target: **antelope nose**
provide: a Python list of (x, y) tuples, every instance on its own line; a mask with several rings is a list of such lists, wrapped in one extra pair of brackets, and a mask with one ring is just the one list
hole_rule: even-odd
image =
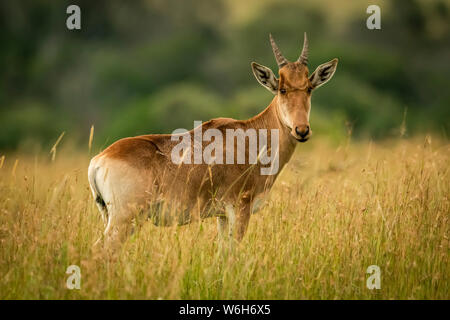
[(309, 125), (302, 125), (295, 128), (295, 131), (300, 137), (305, 138), (308, 134), (310, 130), (310, 129)]

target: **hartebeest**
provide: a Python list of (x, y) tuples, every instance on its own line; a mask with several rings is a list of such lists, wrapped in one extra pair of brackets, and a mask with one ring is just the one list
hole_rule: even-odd
[[(279, 173), (292, 155), (297, 142), (306, 142), (312, 134), (309, 121), (312, 91), (327, 82), (333, 76), (339, 60), (334, 59), (317, 67), (312, 75), (308, 77), (308, 40), (305, 32), (303, 48), (300, 57), (294, 62), (290, 62), (283, 56), (270, 34), (270, 41), (279, 69), (278, 79), (271, 69), (255, 62), (251, 63), (253, 73), (259, 83), (275, 95), (269, 106), (259, 114), (247, 120), (236, 120), (228, 118), (218, 118), (203, 123), (199, 128), (176, 135), (164, 134), (145, 135), (122, 139), (114, 143), (92, 159), (88, 171), (89, 182), (95, 200), (106, 222), (104, 236), (107, 240), (124, 239), (131, 227), (133, 219), (138, 212), (148, 212), (157, 225), (167, 225), (172, 223), (185, 224), (195, 220), (217, 215), (219, 232), (221, 235), (227, 226), (231, 235), (240, 240), (246, 231), (251, 213), (257, 209), (257, 203), (270, 189)], [(195, 141), (194, 130), (203, 132), (212, 129), (225, 136), (229, 129), (242, 129), (241, 133), (249, 129), (264, 130), (268, 136), (264, 146), (270, 154), (277, 153), (279, 170), (268, 175), (261, 174), (262, 163), (251, 163), (227, 164), (224, 160), (211, 163), (200, 163), (193, 161), (174, 163), (171, 155), (179, 137), (187, 138), (195, 145), (200, 143), (200, 147), (206, 147), (206, 142)], [(222, 139), (219, 145), (226, 151), (232, 151), (233, 157), (237, 157), (242, 150)], [(182, 155), (189, 159), (194, 158), (195, 146), (190, 153)], [(268, 141), (274, 139), (278, 140), (275, 149)], [(249, 151), (245, 149), (245, 155), (249, 157)]]

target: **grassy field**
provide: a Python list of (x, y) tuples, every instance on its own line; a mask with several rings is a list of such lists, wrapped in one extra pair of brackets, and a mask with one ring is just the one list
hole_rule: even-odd
[[(298, 147), (294, 156), (275, 184), (266, 208), (251, 217), (249, 229), (242, 242), (232, 250), (225, 249), (219, 256), (215, 218), (183, 227), (156, 227), (148, 222), (129, 239), (117, 257), (98, 257), (91, 254), (91, 246), (103, 231), (103, 223), (91, 198), (87, 180), (88, 154), (76, 153), (69, 148), (59, 150), (53, 162), (47, 153), (36, 157), (13, 153), (0, 160), (0, 299), (117, 299), (184, 299), (450, 299), (449, 233), (450, 191), (449, 166), (450, 146), (446, 140), (423, 138), (389, 140), (381, 143), (363, 142), (344, 143), (339, 147), (317, 139)], [(81, 267), (81, 290), (68, 290), (66, 268), (73, 263)], [(381, 269), (381, 289), (369, 290), (366, 286), (366, 268), (377, 264)]]

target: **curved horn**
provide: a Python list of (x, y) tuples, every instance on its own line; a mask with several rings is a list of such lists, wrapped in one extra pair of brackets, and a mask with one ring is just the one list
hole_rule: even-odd
[(288, 63), (288, 60), (282, 55), (271, 34), (270, 35), (270, 40), (274, 55), (277, 62), (279, 68), (281, 68)]
[(308, 63), (308, 59), (309, 49), (308, 40), (306, 32), (304, 34), (304, 39), (303, 48), (300, 56), (297, 61), (305, 65), (309, 64)]

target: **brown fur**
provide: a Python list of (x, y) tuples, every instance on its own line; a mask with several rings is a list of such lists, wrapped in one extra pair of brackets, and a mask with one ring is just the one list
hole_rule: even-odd
[[(247, 120), (237, 120), (226, 118), (213, 119), (202, 124), (202, 131), (213, 128), (221, 131), (225, 137), (226, 129), (268, 129), (268, 146), (271, 140), (270, 129), (279, 129), (279, 171), (273, 175), (261, 175), (260, 170), (261, 164), (248, 164), (248, 148), (246, 148), (246, 164), (185, 164), (178, 165), (172, 162), (171, 155), (172, 148), (180, 142), (171, 140), (171, 135), (166, 134), (145, 135), (118, 140), (93, 159), (90, 168), (90, 181), (94, 196), (103, 194), (101, 189), (108, 191), (110, 201), (106, 201), (106, 209), (110, 215), (105, 235), (109, 237), (115, 228), (121, 234), (128, 228), (137, 208), (141, 210), (155, 209), (155, 204), (162, 204), (175, 212), (175, 217), (169, 221), (158, 221), (162, 224), (177, 222), (181, 224), (215, 215), (223, 214), (225, 206), (232, 205), (236, 210), (236, 229), (234, 234), (237, 239), (241, 239), (246, 231), (253, 205), (255, 199), (269, 191), (281, 170), (291, 157), (298, 141), (305, 141), (310, 137), (309, 122), (311, 84), (308, 78), (308, 68), (299, 62), (288, 63), (279, 70), (278, 93), (267, 108), (259, 114)], [(96, 186), (96, 176), (98, 169), (103, 170), (102, 177), (106, 181), (103, 187)], [(308, 127), (309, 132), (306, 139), (301, 140), (298, 132)], [(194, 129), (187, 133), (193, 142)], [(224, 158), (226, 153), (226, 138), (223, 144)], [(222, 216), (219, 224), (226, 223), (226, 218)], [(237, 147), (234, 143), (234, 153), (236, 162)], [(203, 141), (203, 148), (211, 142)], [(287, 117), (292, 127), (286, 124)]]
[[(207, 164), (187, 164), (175, 165), (171, 159), (171, 150), (178, 141), (171, 141), (170, 135), (163, 134), (161, 135), (146, 135), (122, 139), (114, 143), (97, 156), (125, 162), (139, 171), (142, 176), (148, 177), (149, 185), (155, 186), (156, 194), (148, 194), (147, 203), (158, 198), (177, 203), (177, 206), (189, 211), (191, 215), (190, 220), (194, 220), (199, 217), (204, 218), (223, 210), (223, 203), (232, 203), (242, 208), (237, 216), (237, 237), (241, 238), (244, 234), (249, 217), (252, 202), (255, 197), (270, 190), (278, 174), (267, 176), (260, 174), (260, 164), (216, 164), (208, 166)], [(204, 123), (202, 129), (206, 130), (212, 128), (220, 130), (225, 135), (225, 129), (249, 128), (262, 129), (280, 129), (280, 165), (278, 173), (290, 158), (294, 150), (296, 142), (286, 129), (278, 120), (276, 107), (276, 97), (269, 107), (260, 114), (248, 120), (237, 120), (222, 118), (214, 119)], [(193, 138), (193, 129), (189, 133)], [(205, 147), (210, 142), (204, 142)], [(235, 156), (237, 155), (235, 143)], [(270, 133), (267, 140), (270, 141)]]

